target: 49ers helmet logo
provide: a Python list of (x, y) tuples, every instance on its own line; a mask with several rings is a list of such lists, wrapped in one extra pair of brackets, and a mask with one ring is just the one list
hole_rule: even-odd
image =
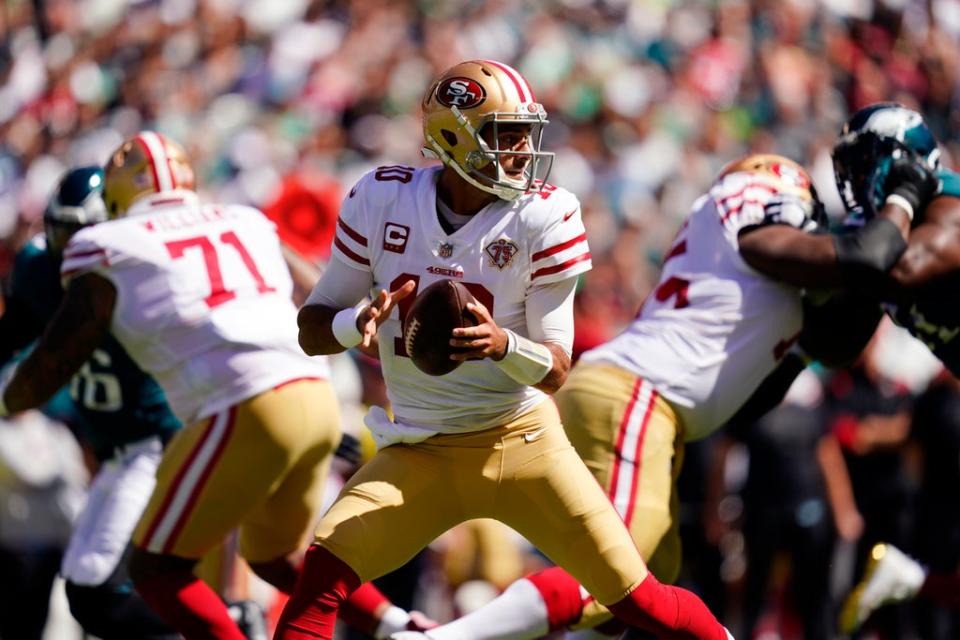
[(439, 85), (436, 91), (437, 100), (445, 106), (450, 107), (455, 106), (460, 109), (469, 109), (478, 106), (484, 102), (486, 95), (484, 88), (477, 82), (471, 79), (463, 77), (453, 77), (445, 80)]
[(811, 185), (809, 178), (801, 171), (796, 168), (786, 164), (780, 163), (772, 164), (772, 169), (775, 174), (788, 185), (804, 189), (809, 189)]

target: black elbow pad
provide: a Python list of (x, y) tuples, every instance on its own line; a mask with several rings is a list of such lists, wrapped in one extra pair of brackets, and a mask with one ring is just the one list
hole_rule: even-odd
[(834, 236), (833, 240), (838, 262), (844, 282), (847, 286), (875, 290), (883, 281), (887, 273), (907, 249), (907, 244), (897, 226), (892, 222), (884, 218), (875, 218), (853, 233)]

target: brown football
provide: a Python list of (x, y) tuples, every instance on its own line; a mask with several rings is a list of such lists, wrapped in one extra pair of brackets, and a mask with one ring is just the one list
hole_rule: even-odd
[(450, 280), (441, 280), (430, 285), (418, 294), (406, 315), (403, 326), (403, 338), (405, 350), (417, 368), (429, 375), (439, 376), (451, 372), (462, 363), (449, 358), (458, 349), (449, 345), (453, 328), (476, 326), (476, 319), (467, 309), (467, 302), (474, 302), (474, 297), (462, 283)]

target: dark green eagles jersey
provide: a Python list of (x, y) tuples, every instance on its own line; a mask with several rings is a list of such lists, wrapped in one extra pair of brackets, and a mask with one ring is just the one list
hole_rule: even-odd
[[(909, 308), (904, 305), (884, 305), (895, 322), (909, 330), (911, 334), (926, 344), (931, 351), (935, 354), (954, 375), (960, 375), (960, 294), (960, 273), (938, 281), (917, 291)], [(940, 194), (960, 198), (960, 174), (946, 169), (940, 169), (940, 175), (943, 186)]]
[[(90, 443), (99, 458), (109, 458), (118, 447), (156, 434), (166, 439), (181, 425), (168, 407), (163, 391), (154, 379), (140, 369), (113, 336), (109, 335), (74, 376), (68, 387), (61, 391), (53, 408), (54, 414), (63, 410), (64, 394), (68, 396), (84, 438)], [(24, 348), (38, 337), (59, 306), (62, 296), (59, 274), (59, 262), (51, 258), (41, 234), (28, 242), (16, 257), (11, 280), (11, 292), (0, 328), (0, 355), (7, 361), (16, 350)]]

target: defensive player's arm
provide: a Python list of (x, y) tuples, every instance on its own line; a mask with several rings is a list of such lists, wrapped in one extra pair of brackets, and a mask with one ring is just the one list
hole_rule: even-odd
[(328, 355), (342, 352), (349, 348), (357, 346), (368, 348), (375, 345), (377, 329), (390, 315), (395, 305), (414, 290), (416, 283), (410, 280), (394, 291), (381, 290), (370, 304), (357, 306), (366, 296), (373, 284), (372, 273), (347, 266), (335, 254), (298, 315), (299, 342), (304, 352), (310, 355)]
[(116, 299), (116, 289), (110, 281), (94, 273), (87, 273), (70, 281), (59, 308), (33, 350), (18, 366), (14, 375), (2, 391), (2, 404), (10, 413), (40, 406), (69, 381), (72, 376), (92, 354), (109, 330)]
[(528, 337), (498, 326), (486, 308), (481, 303), (469, 303), (468, 308), (478, 320), (478, 325), (471, 327), (454, 329), (450, 345), (469, 350), (451, 355), (456, 360), (492, 359), (505, 373), (518, 382), (532, 386), (551, 394), (557, 391), (565, 381), (570, 369), (573, 337), (573, 298), (575, 293), (577, 278), (571, 277), (552, 283), (533, 286), (527, 293), (525, 304)]
[(941, 196), (933, 200), (925, 209), (923, 221), (911, 233), (907, 249), (890, 272), (889, 288), (895, 298), (897, 293), (904, 293), (945, 276), (956, 274), (960, 267), (960, 198)]
[(0, 364), (9, 362), (16, 353), (28, 345), (38, 337), (43, 327), (43, 323), (34, 317), (34, 315), (29, 309), (16, 295), (5, 298), (3, 314), (0, 318)]
[(779, 405), (796, 378), (807, 367), (808, 361), (802, 354), (792, 350), (784, 358), (777, 367), (770, 373), (732, 417), (728, 421), (728, 425), (737, 425), (741, 427), (752, 425), (774, 408)]

